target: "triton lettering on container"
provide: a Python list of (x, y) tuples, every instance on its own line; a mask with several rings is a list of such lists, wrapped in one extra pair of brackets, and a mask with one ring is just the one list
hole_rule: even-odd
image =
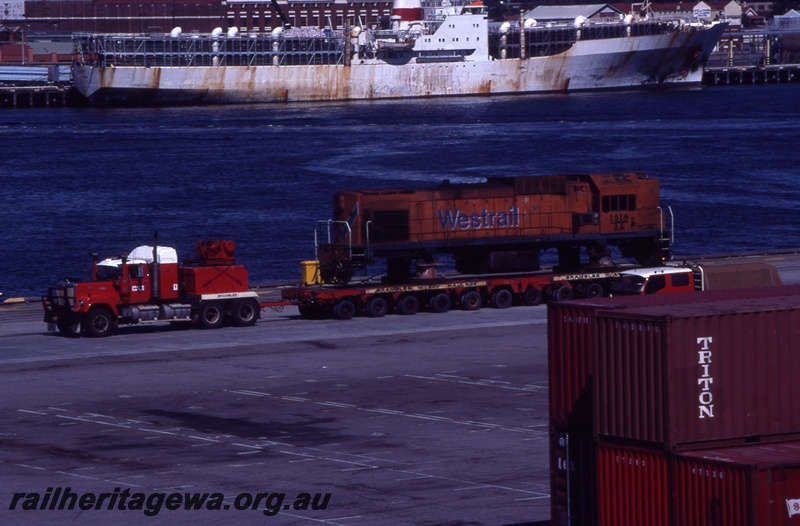
[(800, 295), (765, 298), (753, 297), (733, 300), (598, 312), (594, 364), (594, 430), (599, 439), (633, 441), (666, 450), (682, 450), (738, 444), (784, 440), (800, 434), (800, 383), (792, 377), (800, 354)]
[(388, 281), (402, 284), (412, 276), (412, 262), (428, 264), (435, 254), (452, 254), (458, 271), (469, 274), (539, 270), (539, 253), (546, 249), (558, 249), (560, 270), (580, 269), (581, 250), (585, 250), (591, 263), (598, 263), (614, 246), (626, 257), (635, 258), (643, 263), (669, 260), (672, 225), (671, 214), (660, 207), (658, 180), (639, 173), (618, 173), (494, 178), (476, 184), (450, 184), (446, 181), (436, 188), (347, 191), (335, 194), (333, 220), (320, 222), (318, 253), (322, 280), (326, 283), (346, 283), (373, 258), (386, 258)]

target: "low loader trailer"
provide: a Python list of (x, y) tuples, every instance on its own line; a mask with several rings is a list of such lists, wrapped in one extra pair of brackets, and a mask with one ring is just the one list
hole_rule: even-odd
[(485, 306), (502, 309), (517, 305), (537, 305), (545, 301), (565, 301), (575, 297), (590, 298), (606, 295), (611, 285), (619, 276), (619, 269), (600, 269), (591, 271), (570, 273), (553, 273), (549, 272), (443, 277), (415, 278), (404, 284), (391, 284), (372, 282), (326, 285), (320, 284), (307, 267), (314, 268), (315, 262), (305, 262), (303, 286), (282, 289), (282, 298), (298, 306), (301, 316), (307, 318), (321, 318), (332, 317), (345, 320), (357, 315), (380, 317), (392, 312), (403, 315), (412, 315), (422, 310), (437, 313), (443, 313), (455, 308), (472, 311)]

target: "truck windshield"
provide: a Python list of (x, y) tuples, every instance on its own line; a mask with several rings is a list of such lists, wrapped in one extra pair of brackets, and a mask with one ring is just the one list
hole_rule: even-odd
[(121, 278), (121, 268), (117, 266), (105, 265), (97, 265), (97, 277), (98, 281), (110, 281)]
[(640, 276), (630, 275), (622, 277), (622, 280), (611, 283), (611, 289), (612, 295), (638, 295), (642, 292), (646, 279)]

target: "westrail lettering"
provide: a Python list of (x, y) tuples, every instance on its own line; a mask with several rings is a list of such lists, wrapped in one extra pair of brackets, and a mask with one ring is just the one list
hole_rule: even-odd
[(449, 230), (459, 230), (518, 227), (520, 226), (520, 218), (519, 207), (510, 206), (508, 211), (490, 211), (485, 208), (480, 212), (475, 212), (471, 214), (467, 214), (461, 213), (460, 209), (441, 211), (443, 210), (437, 210), (439, 220), (442, 229)]

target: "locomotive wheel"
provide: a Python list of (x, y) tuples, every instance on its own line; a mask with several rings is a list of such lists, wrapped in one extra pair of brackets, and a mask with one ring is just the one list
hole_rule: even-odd
[(603, 297), (605, 294), (602, 285), (595, 283), (590, 283), (584, 293), (585, 298), (590, 298)]
[(207, 329), (216, 329), (222, 327), (225, 321), (225, 313), (220, 303), (212, 302), (201, 305), (199, 313), (199, 322), (202, 328)]
[(565, 301), (573, 299), (573, 293), (572, 289), (564, 285), (562, 285), (555, 289), (552, 296), (555, 301)]
[(528, 287), (523, 296), (523, 300), (525, 305), (532, 306), (538, 305), (542, 303), (543, 297), (543, 293), (535, 287), (531, 286)]
[(449, 296), (443, 293), (440, 293), (433, 297), (430, 302), (430, 308), (431, 312), (438, 313), (444, 313), (449, 311), (451, 306), (451, 302)]
[(503, 309), (508, 308), (512, 305), (513, 301), (513, 295), (509, 290), (505, 289), (501, 289), (496, 291), (492, 294), (492, 303), (495, 308), (499, 309)]
[(416, 314), (419, 310), (419, 301), (415, 296), (409, 295), (401, 298), (398, 302), (397, 306), (399, 314), (406, 315), (412, 315)]
[(463, 295), (461, 300), (461, 304), (464, 310), (471, 311), (479, 310), (482, 304), (482, 299), (480, 294), (476, 291), (468, 291)]
[(108, 309), (101, 307), (94, 307), (89, 312), (83, 321), (82, 328), (89, 336), (96, 337), (103, 337), (110, 336), (114, 330), (116, 322), (112, 314)]
[(388, 311), (388, 304), (386, 300), (380, 297), (376, 297), (368, 301), (366, 307), (366, 311), (369, 317), (377, 318), (382, 317), (386, 315)]
[(355, 314), (356, 308), (352, 301), (347, 299), (343, 299), (338, 302), (334, 308), (334, 316), (341, 320), (348, 320), (352, 319)]
[(254, 325), (257, 321), (260, 308), (257, 302), (251, 299), (246, 299), (234, 301), (232, 309), (233, 321), (236, 326), (242, 327)]

